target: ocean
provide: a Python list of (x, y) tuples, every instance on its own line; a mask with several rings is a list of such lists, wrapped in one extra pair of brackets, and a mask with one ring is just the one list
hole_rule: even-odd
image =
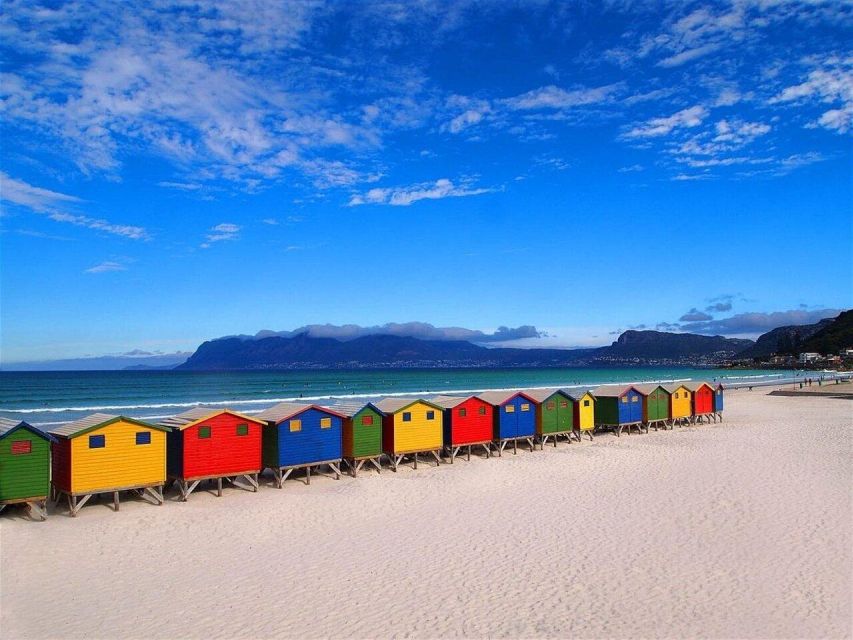
[(653, 382), (707, 379), (729, 385), (778, 383), (804, 376), (804, 372), (759, 370), (645, 368), (491, 369), (361, 370), (357, 371), (327, 370), (264, 372), (96, 371), (72, 372), (0, 372), (0, 416), (48, 427), (96, 412), (118, 413), (131, 417), (155, 421), (200, 404), (227, 407), (244, 413), (254, 413), (281, 401), (325, 402), (338, 398), (374, 399), (383, 396), (448, 393), (471, 393), (488, 389), (510, 389), (554, 386), (586, 388), (608, 383)]

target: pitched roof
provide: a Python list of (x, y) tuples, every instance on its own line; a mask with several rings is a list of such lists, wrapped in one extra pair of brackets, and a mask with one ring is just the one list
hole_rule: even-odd
[(611, 385), (603, 385), (596, 388), (592, 392), (595, 397), (620, 397), (626, 393), (629, 389), (633, 389), (641, 393), (643, 393), (634, 385), (623, 385), (613, 384)]
[(562, 391), (575, 401), (581, 400), (584, 396), (588, 394), (594, 398), (593, 390), (589, 389), (562, 389)]
[(103, 413), (95, 413), (72, 422), (69, 422), (50, 430), (52, 435), (71, 438), (95, 429), (120, 420), (133, 424), (162, 431), (169, 431), (166, 427), (123, 416)]
[(405, 408), (413, 404), (420, 402), (440, 410), (444, 408), (443, 407), (430, 401), (419, 398), (410, 398), (392, 397), (390, 398), (385, 398), (376, 403), (377, 408), (384, 413), (396, 413)]
[(711, 384), (705, 381), (691, 381), (684, 384), (689, 390), (694, 391), (698, 390), (701, 386), (706, 386), (713, 390), (715, 388)]
[(446, 409), (451, 409), (465, 402), (475, 396), (459, 396), (439, 395), (429, 398), (429, 401)]
[(671, 384), (663, 385), (665, 390), (671, 394), (682, 388), (688, 389), (690, 391), (689, 387), (683, 383), (673, 383)]
[(331, 414), (344, 419), (347, 416), (332, 409), (314, 404), (307, 404), (288, 402), (283, 402), (268, 408), (253, 417), (256, 419), (267, 422), (280, 423), (310, 409), (315, 409), (322, 412)]
[(501, 405), (518, 395), (521, 395), (529, 400), (537, 402), (526, 392), (515, 390), (516, 391), (497, 390), (495, 391), (488, 391), (478, 394), (477, 397), (494, 406)]
[(19, 429), (26, 429), (48, 440), (55, 441), (54, 437), (38, 428), (31, 425), (23, 421), (0, 417), (0, 439), (11, 433)]
[(168, 427), (174, 430), (183, 430), (197, 423), (225, 413), (232, 415), (241, 419), (261, 424), (264, 422), (256, 418), (247, 416), (225, 408), (198, 406), (171, 417), (166, 418), (160, 421), (160, 425)]
[(348, 418), (352, 418), (361, 411), (366, 408), (370, 408), (381, 414), (383, 413), (373, 403), (353, 400), (344, 400), (342, 401), (338, 401), (328, 405), (329, 409)]
[(558, 388), (538, 388), (536, 389), (525, 390), (525, 394), (537, 402), (542, 403), (556, 393), (560, 393), (567, 396), (569, 395), (565, 390)]
[(646, 383), (642, 384), (634, 385), (637, 390), (646, 395), (648, 395), (658, 388), (663, 388), (665, 391), (670, 392), (667, 385), (655, 383)]

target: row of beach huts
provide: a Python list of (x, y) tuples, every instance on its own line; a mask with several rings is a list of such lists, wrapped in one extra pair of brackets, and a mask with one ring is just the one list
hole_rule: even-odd
[(571, 441), (604, 429), (616, 432), (665, 428), (722, 420), (723, 385), (692, 381), (682, 384), (612, 385), (581, 391), (559, 388), (485, 392), (468, 396), (443, 395), (426, 398), (392, 397), (373, 402), (336, 401), (326, 405), (283, 402), (250, 417), (226, 408), (196, 407), (155, 424), (123, 416), (97, 413), (47, 431), (0, 417), (0, 510), (10, 504), (25, 503), (34, 515), (44, 520), (49, 496), (58, 506), (64, 498), (73, 517), (94, 496), (108, 495), (118, 512), (120, 492), (132, 492), (154, 504), (164, 504), (164, 490), (175, 484), (183, 501), (202, 483), (214, 483), (217, 495), (222, 495), (223, 483), (257, 492), (263, 470), (271, 469), (274, 486), (280, 488), (295, 470), (304, 470), (308, 484), (312, 469), (327, 468), (339, 479), (343, 462), (354, 477), (366, 464), (380, 472), (386, 459), (394, 472), (404, 461), (417, 467), (420, 455), (441, 465), (442, 459), (452, 463), (462, 453), (470, 461), (472, 451), (487, 457), (526, 445), (531, 450), (562, 438)]

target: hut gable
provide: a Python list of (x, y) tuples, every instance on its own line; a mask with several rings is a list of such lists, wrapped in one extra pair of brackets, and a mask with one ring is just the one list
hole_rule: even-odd
[(384, 414), (373, 403), (355, 402), (337, 402), (329, 408), (344, 416), (343, 427), (343, 457), (352, 460), (371, 458), (378, 458), (382, 452), (382, 422)]
[(107, 414), (95, 414), (50, 430), (59, 439), (55, 447), (55, 481), (60, 489), (67, 492), (79, 494), (164, 484), (166, 474), (166, 436), (167, 428), (126, 417)]
[(558, 388), (531, 389), (525, 392), (537, 402), (537, 433), (541, 436), (552, 434), (566, 433), (574, 430), (574, 400), (564, 391)]
[(495, 407), (495, 416), (494, 439), (501, 440), (529, 439), (531, 441), (536, 432), (536, 409), (538, 402), (526, 392), (518, 391), (488, 391), (477, 395), (478, 397)]
[(376, 405), (385, 415), (383, 427), (383, 448), (386, 453), (393, 455), (440, 450), (443, 443), (443, 406), (422, 399), (412, 398), (395, 398), (382, 399)]
[(25, 422), (0, 418), (0, 502), (23, 500), (33, 498), (46, 498), (49, 492), (50, 474), (50, 444), (55, 440), (52, 436)]
[(668, 384), (663, 387), (670, 393), (670, 410), (672, 419), (688, 418), (692, 412), (692, 391), (684, 384)]
[(453, 448), (461, 446), (490, 442), (493, 437), (493, 406), (476, 396), (461, 397), (457, 396), (437, 396), (430, 399), (431, 402), (444, 407), (443, 441), (445, 446)]
[(263, 432), (262, 459), (263, 465), (274, 469), (342, 460), (342, 423), (346, 416), (333, 410), (317, 405), (309, 405), (297, 403), (280, 403), (254, 416), (266, 422)]

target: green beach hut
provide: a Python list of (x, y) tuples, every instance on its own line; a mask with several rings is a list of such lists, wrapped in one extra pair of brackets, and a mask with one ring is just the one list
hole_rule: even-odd
[(31, 513), (43, 520), (46, 518), (46, 502), (49, 494), (51, 473), (51, 443), (55, 440), (52, 436), (27, 423), (4, 418), (0, 418), (0, 512), (9, 504), (24, 503), (29, 507)]
[(650, 426), (656, 429), (661, 428), (666, 429), (669, 425), (672, 417), (670, 411), (670, 391), (665, 387), (658, 384), (651, 383), (636, 385), (636, 388), (644, 394), (643, 403), (643, 417), (647, 430)]
[(381, 473), (382, 441), (382, 426), (384, 414), (374, 405), (370, 403), (345, 401), (330, 405), (327, 407), (344, 416), (342, 427), (343, 449), (343, 461), (349, 468), (352, 476), (356, 477), (358, 471), (367, 463), (371, 464)]
[(537, 389), (526, 390), (525, 393), (537, 402), (537, 413), (536, 430), (541, 450), (547, 441), (551, 438), (556, 448), (559, 436), (565, 436), (570, 442), (573, 436), (574, 424), (574, 401), (567, 392), (556, 388), (541, 388)]

